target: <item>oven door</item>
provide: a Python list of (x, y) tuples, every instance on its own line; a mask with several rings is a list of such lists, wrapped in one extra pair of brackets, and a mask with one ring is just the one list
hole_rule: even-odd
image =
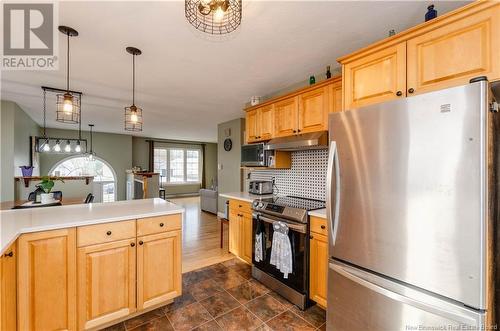
[[(258, 213), (253, 213), (253, 251), (252, 258), (254, 266), (290, 287), (301, 293), (306, 294), (308, 293), (309, 248), (308, 233), (309, 230), (307, 224), (293, 222), (285, 219)], [(287, 224), (289, 228), (288, 236), (290, 240), (292, 253), (292, 273), (288, 274), (288, 278), (284, 278), (284, 274), (273, 265), (270, 264), (270, 260), (274, 230), (272, 224), (278, 220)], [(256, 234), (262, 233), (263, 253), (263, 260), (258, 262), (255, 259)]]

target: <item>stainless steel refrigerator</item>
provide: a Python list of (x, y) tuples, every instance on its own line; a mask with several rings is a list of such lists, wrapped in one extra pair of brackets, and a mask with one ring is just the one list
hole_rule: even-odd
[(492, 314), (493, 274), (493, 225), (498, 216), (498, 181), (495, 177), (498, 167), (498, 126), (500, 115), (488, 82), (480, 79), (474, 83), (330, 115), (329, 122), (330, 146), (327, 191), (327, 214), (329, 222), (329, 250), (327, 330), (451, 330), (453, 326), (482, 326)]

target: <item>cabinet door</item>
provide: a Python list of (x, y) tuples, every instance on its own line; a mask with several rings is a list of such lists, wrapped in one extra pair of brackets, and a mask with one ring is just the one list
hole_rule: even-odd
[(407, 41), (408, 76), (407, 81), (408, 93), (416, 94), (469, 83), (470, 78), (485, 75), (491, 80), (500, 79), (500, 5), (491, 8), (448, 24)]
[(406, 41), (402, 43), (386, 48), (375, 53), (364, 56), (344, 65), (343, 69), (344, 91), (344, 110), (350, 110), (354, 108), (385, 101), (391, 100), (405, 95), (406, 85)]
[(274, 103), (274, 115), (275, 137), (291, 136), (297, 133), (298, 127), (298, 97), (294, 97)]
[(79, 329), (85, 329), (92, 328), (128, 315), (136, 310), (136, 238), (111, 242), (78, 248), (78, 303)]
[(241, 229), (240, 227), (241, 235), (241, 241), (240, 239), (241, 245), (240, 250), (242, 259), (251, 264), (252, 262), (253, 238), (252, 231), (252, 215), (247, 213), (242, 213), (240, 217), (240, 221)]
[(257, 125), (258, 121), (258, 109), (254, 109), (256, 110), (248, 111), (246, 114), (246, 120), (245, 124), (246, 128), (246, 133), (247, 143), (258, 141), (258, 129)]
[(320, 131), (324, 130), (328, 130), (328, 121), (327, 119), (329, 110), (328, 87), (327, 86), (303, 93), (299, 95), (299, 114), (298, 118), (299, 126), (298, 132), (303, 133)]
[(310, 246), (310, 299), (314, 301), (324, 308), (326, 308), (327, 302), (327, 284), (328, 262), (328, 246), (327, 237), (316, 233), (311, 233)]
[(76, 239), (75, 228), (26, 234), (22, 235), (18, 240), (18, 330), (76, 330)]
[(181, 270), (181, 231), (173, 231), (164, 233), (138, 237), (137, 262), (137, 308), (140, 310), (159, 304), (176, 297), (182, 295)]
[(0, 301), (0, 330), (17, 330), (17, 271), (16, 263), (17, 255), (15, 244), (10, 247), (0, 259), (0, 294), (1, 292)]
[(238, 210), (230, 209), (229, 222), (229, 251), (236, 256), (240, 256), (240, 245), (241, 247), (240, 240), (240, 215)]
[(258, 127), (257, 131), (258, 131), (259, 140), (268, 140), (274, 137), (274, 105), (270, 105), (259, 108), (258, 115)]
[(342, 89), (342, 81), (339, 81), (329, 85), (330, 90), (329, 91), (330, 106), (329, 111), (332, 112), (338, 112), (342, 111), (342, 96), (343, 98)]

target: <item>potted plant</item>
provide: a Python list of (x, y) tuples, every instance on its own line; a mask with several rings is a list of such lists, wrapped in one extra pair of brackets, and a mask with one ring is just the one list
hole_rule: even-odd
[(54, 179), (51, 179), (51, 177), (47, 176), (43, 176), (41, 182), (35, 186), (43, 190), (43, 192), (45, 192), (40, 194), (41, 198), (41, 202), (42, 204), (46, 204), (54, 202), (53, 192), (52, 194), (51, 192), (52, 188), (53, 188), (55, 184), (53, 180), (59, 180), (64, 183), (64, 181), (60, 178), (56, 177), (52, 177)]

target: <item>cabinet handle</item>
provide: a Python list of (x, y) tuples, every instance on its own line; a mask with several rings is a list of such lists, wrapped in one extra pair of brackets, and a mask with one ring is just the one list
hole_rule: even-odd
[(132, 247), (136, 246), (134, 245), (136, 244), (132, 242), (130, 245)]
[(299, 129), (296, 131), (300, 133), (302, 131)]
[(243, 207), (241, 206), (243, 205), (239, 205), (239, 208)]
[(298, 131), (294, 130), (293, 129), (293, 133), (296, 133)]
[(327, 227), (325, 225), (321, 225), (321, 229), (325, 229)]
[(398, 96), (402, 96), (402, 91), (397, 91), (396, 94)]
[(160, 223), (159, 226), (162, 227), (164, 226), (164, 223)]
[(144, 242), (141, 240), (140, 242), (139, 240), (139, 245), (143, 245)]
[(106, 233), (109, 237), (112, 233), (111, 231), (107, 231)]
[(313, 239), (313, 236), (311, 235), (308, 237), (311, 239)]
[(5, 257), (13, 257), (13, 252), (11, 251), (8, 253), (4, 254)]
[(415, 88), (411, 88), (407, 91), (411, 94), (412, 92), (413, 94), (415, 90), (413, 89)]

